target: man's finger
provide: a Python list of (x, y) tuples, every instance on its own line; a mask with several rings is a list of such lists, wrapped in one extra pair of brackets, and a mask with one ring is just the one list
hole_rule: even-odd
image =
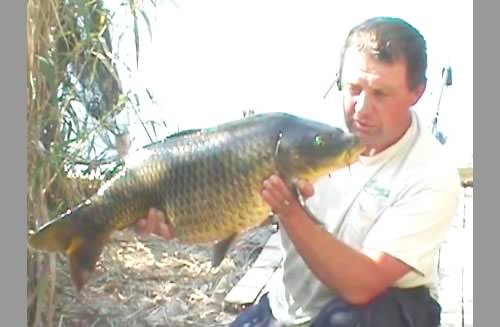
[(302, 195), (304, 198), (305, 199), (310, 197), (314, 195), (314, 188), (312, 184), (308, 182), (302, 180), (298, 182), (298, 186)]
[(275, 192), (277, 197), (284, 198), (288, 198), (292, 195), (286, 184), (278, 175), (273, 175), (268, 179), (272, 189)]
[(147, 227), (146, 225), (147, 231), (148, 233), (152, 233), (154, 230), (156, 226), (157, 222), (156, 214), (155, 210), (157, 209), (150, 209), (148, 213), (147, 220)]
[(174, 235), (172, 230), (167, 224), (162, 222), (163, 223), (160, 223), (158, 230), (159, 235), (164, 238), (168, 240), (170, 240), (174, 238)]
[(266, 201), (269, 205), (274, 210), (278, 208), (278, 201), (274, 195), (273, 195), (269, 189), (263, 189), (261, 193), (262, 198)]
[(147, 219), (145, 218), (138, 220), (135, 226), (136, 233), (143, 235), (145, 235), (147, 230)]

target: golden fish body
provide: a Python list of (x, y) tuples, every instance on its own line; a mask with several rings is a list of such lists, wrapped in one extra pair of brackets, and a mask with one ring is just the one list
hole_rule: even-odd
[(149, 208), (156, 207), (167, 213), (177, 239), (187, 243), (203, 243), (217, 240), (213, 264), (218, 265), (235, 237), (246, 230), (259, 225), (267, 219), (271, 209), (260, 196), (262, 181), (274, 173), (280, 173), (291, 185), (295, 179), (303, 179), (313, 182), (327, 173), (350, 164), (357, 159), (362, 150), (358, 138), (335, 127), (284, 113), (269, 113), (256, 115), (210, 128), (182, 134), (148, 146), (130, 155), (123, 170), (100, 189), (96, 194), (79, 206), (41, 227), (39, 231), (30, 236), (29, 243), (32, 248), (47, 251), (64, 251), (69, 257), (73, 281), (79, 290), (92, 271), (105, 243), (112, 232), (134, 224), (137, 220), (146, 216)]

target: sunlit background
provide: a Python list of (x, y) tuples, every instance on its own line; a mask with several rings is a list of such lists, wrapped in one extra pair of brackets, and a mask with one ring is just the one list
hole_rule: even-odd
[[(339, 125), (343, 124), (340, 94), (333, 88), (325, 100), (324, 95), (334, 79), (341, 45), (349, 29), (354, 25), (369, 17), (379, 15), (402, 17), (419, 29), (427, 40), (429, 61), (428, 70), (428, 86), (424, 96), (415, 108), (421, 115), (430, 130), (437, 109), (439, 113), (437, 128), (446, 138), (445, 147), (458, 166), (472, 166), (473, 142), (472, 0), (460, 1), (318, 1), (222, 1), (169, 0), (158, 3), (150, 18), (151, 36), (147, 28), (140, 29), (141, 45), (138, 69), (135, 60), (135, 49), (126, 38), (120, 41), (122, 59), (129, 57), (128, 87), (148, 89), (154, 101), (144, 91), (139, 114), (123, 113), (120, 118), (123, 124), (127, 124), (134, 148), (182, 129), (207, 127), (232, 119), (241, 118), (243, 111), (252, 110), (256, 112), (281, 111), (289, 112)], [(442, 69), (450, 65), (452, 72), (452, 86), (442, 86)], [(147, 122), (159, 122), (154, 129)]]

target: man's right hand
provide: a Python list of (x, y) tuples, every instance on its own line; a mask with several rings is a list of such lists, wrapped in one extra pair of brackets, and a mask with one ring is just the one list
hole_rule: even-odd
[(147, 217), (138, 220), (135, 225), (135, 229), (137, 233), (142, 235), (151, 234), (155, 234), (167, 240), (172, 240), (175, 236), (173, 227), (168, 223), (168, 219), (161, 210), (151, 208), (148, 213)]

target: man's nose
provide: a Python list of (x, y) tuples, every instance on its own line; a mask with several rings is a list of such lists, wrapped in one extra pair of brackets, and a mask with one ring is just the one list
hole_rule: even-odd
[(360, 114), (365, 113), (369, 110), (370, 104), (370, 100), (367, 94), (363, 91), (356, 97), (356, 101), (354, 109), (355, 109), (355, 113), (356, 113)]

